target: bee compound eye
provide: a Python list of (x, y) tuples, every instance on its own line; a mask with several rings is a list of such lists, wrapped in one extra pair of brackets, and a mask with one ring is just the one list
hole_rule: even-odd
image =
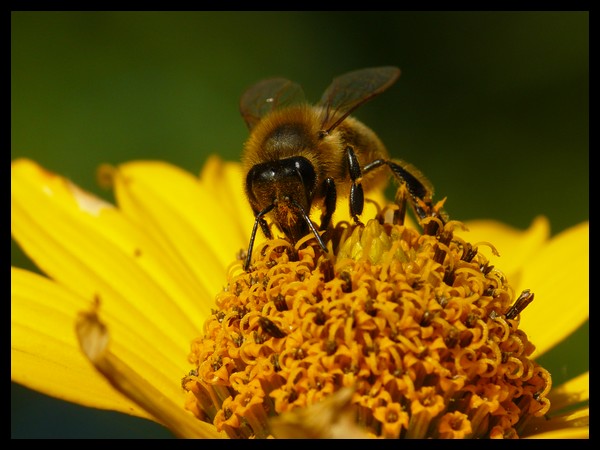
[(251, 168), (246, 177), (246, 193), (250, 202), (255, 209), (261, 209), (268, 204), (271, 200), (272, 187), (271, 186), (277, 176), (276, 170), (271, 165), (266, 163), (256, 165)]
[(300, 176), (305, 187), (309, 189), (312, 193), (315, 187), (316, 181), (316, 174), (315, 169), (313, 165), (307, 158), (303, 157), (294, 157), (293, 161), (295, 169)]

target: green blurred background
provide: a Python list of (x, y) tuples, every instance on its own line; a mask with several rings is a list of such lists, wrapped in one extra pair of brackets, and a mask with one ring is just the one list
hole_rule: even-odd
[[(589, 12), (55, 12), (11, 12), (11, 159), (29, 157), (103, 197), (111, 197), (96, 185), (95, 170), (100, 163), (118, 163), (135, 159), (162, 159), (197, 173), (211, 152), (237, 161), (247, 132), (238, 110), (238, 99), (246, 87), (265, 77), (284, 76), (302, 84), (308, 99), (316, 101), (333, 77), (350, 70), (376, 65), (398, 65), (402, 70), (400, 81), (380, 97), (357, 110), (355, 115), (373, 128), (386, 143), (391, 154), (415, 164), (435, 184), (438, 199), (447, 196), (446, 210), (456, 219), (493, 218), (524, 229), (538, 213), (551, 219), (553, 235), (589, 218)], [(81, 408), (11, 385), (11, 437), (171, 437), (168, 432), (156, 424), (115, 413)], [(556, 384), (589, 368), (587, 323), (571, 338), (540, 361), (553, 373)], [(13, 266), (33, 267), (13, 242), (10, 255)]]

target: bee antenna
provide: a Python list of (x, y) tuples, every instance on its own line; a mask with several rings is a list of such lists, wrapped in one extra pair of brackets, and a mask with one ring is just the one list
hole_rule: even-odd
[(303, 208), (300, 204), (293, 199), (290, 199), (291, 203), (299, 210), (303, 218), (309, 227), (311, 231), (315, 237), (319, 245), (326, 254), (328, 251), (322, 239), (312, 222)]

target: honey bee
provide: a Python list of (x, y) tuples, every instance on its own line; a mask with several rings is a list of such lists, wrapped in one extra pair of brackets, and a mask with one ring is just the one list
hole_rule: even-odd
[[(419, 219), (434, 215), (432, 202), (433, 188), (427, 179), (413, 166), (397, 159), (391, 160), (383, 143), (373, 131), (350, 115), (358, 107), (382, 93), (397, 81), (401, 71), (395, 67), (385, 66), (352, 71), (334, 79), (315, 106), (308, 104), (299, 85), (284, 78), (274, 78), (261, 81), (247, 89), (240, 99), (240, 112), (251, 133), (244, 145), (242, 162), (246, 175), (245, 192), (255, 216), (255, 220), (244, 265), (244, 270), (249, 271), (254, 240), (259, 225), (267, 238), (273, 237), (265, 217), (269, 217), (293, 244), (310, 232), (323, 251), (328, 252), (325, 243), (319, 231), (327, 231), (339, 197), (349, 198), (349, 214), (357, 224), (365, 202), (364, 192), (385, 185), (389, 178), (388, 168), (400, 184), (395, 200), (399, 207), (393, 220), (401, 223), (404, 219), (407, 199)], [(309, 217), (314, 206), (321, 209), (319, 230)]]

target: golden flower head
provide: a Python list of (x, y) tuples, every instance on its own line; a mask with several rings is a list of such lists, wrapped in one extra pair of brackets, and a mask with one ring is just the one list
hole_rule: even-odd
[(458, 222), (450, 222), (434, 235), (423, 234), (412, 227), (384, 223), (381, 215), (364, 226), (338, 223), (327, 254), (305, 240), (294, 246), (283, 240), (268, 240), (255, 252), (252, 270), (248, 273), (233, 267), (226, 288), (217, 295), (217, 307), (204, 325), (204, 334), (193, 342), (190, 360), (194, 367), (182, 382), (189, 394), (187, 407), (202, 419), (213, 423), (231, 437), (267, 437), (282, 431), (280, 426), (270, 427), (270, 418), (314, 405), (344, 388), (352, 389), (352, 398), (345, 407), (351, 411), (357, 427), (370, 436), (392, 438), (515, 437), (531, 417), (542, 417), (549, 409), (550, 373), (529, 358), (535, 348), (519, 325), (520, 312), (534, 297), (528, 290), (516, 296), (506, 277), (479, 252), (476, 246), (454, 235)]

